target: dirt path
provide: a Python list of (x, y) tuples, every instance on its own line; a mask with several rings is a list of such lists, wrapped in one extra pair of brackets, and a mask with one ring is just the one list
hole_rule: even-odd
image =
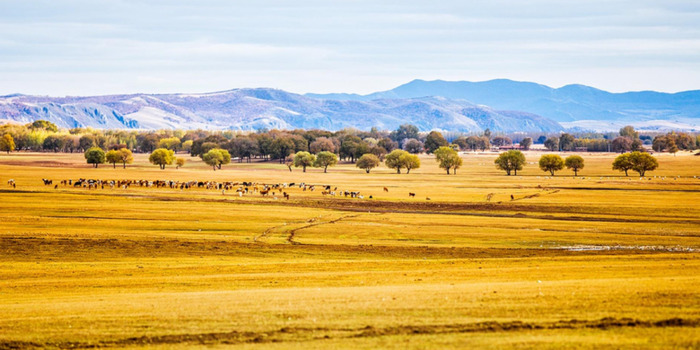
[(305, 327), (287, 327), (261, 332), (243, 331), (158, 335), (149, 335), (112, 340), (106, 340), (95, 342), (52, 342), (48, 343), (24, 341), (0, 340), (0, 349), (54, 348), (63, 349), (81, 349), (107, 347), (168, 345), (180, 344), (185, 345), (202, 345), (293, 342), (328, 339), (340, 339), (363, 338), (400, 335), (415, 335), (510, 332), (527, 330), (596, 329), (602, 330), (640, 327), (645, 328), (658, 328), (671, 327), (696, 328), (700, 326), (700, 319), (690, 319), (676, 318), (660, 320), (642, 320), (627, 318), (604, 318), (599, 320), (563, 320), (551, 322), (531, 322), (513, 321), (505, 322), (491, 321), (461, 324), (415, 325), (401, 325), (385, 327), (366, 326), (357, 328)]
[(348, 215), (342, 216), (336, 219), (324, 222), (314, 222), (308, 225), (303, 226), (289, 231), (289, 235), (287, 241), (291, 244), (296, 245), (303, 244), (299, 242), (293, 241), (298, 231), (312, 227), (325, 224), (332, 224), (351, 217), (356, 217), (361, 214), (357, 214), (355, 215)]

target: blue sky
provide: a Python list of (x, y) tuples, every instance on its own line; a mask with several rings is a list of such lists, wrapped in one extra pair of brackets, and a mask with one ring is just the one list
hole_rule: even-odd
[(273, 87), (295, 92), (345, 92), (366, 93), (389, 89), (416, 78), (479, 81), (500, 78), (537, 82), (556, 87), (576, 82), (611, 91), (647, 90), (674, 91), (700, 89), (700, 1), (615, 1), (554, 1), (546, 0), (512, 1), (499, 0), (481, 1), (193, 1), (69, 0), (0, 0), (0, 94), (19, 93), (61, 96), (124, 93), (207, 92), (243, 87)]

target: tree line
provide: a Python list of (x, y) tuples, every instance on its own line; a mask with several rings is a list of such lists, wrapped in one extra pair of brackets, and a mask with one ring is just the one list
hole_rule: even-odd
[[(485, 151), (495, 147), (514, 146), (513, 138), (503, 135), (494, 135), (488, 129), (477, 135), (461, 135), (447, 133), (455, 137), (448, 141), (438, 130), (422, 134), (415, 125), (405, 124), (392, 131), (345, 129), (333, 132), (324, 130), (260, 130), (256, 132), (189, 130), (136, 131), (132, 130), (99, 130), (87, 128), (61, 129), (51, 122), (39, 120), (25, 125), (8, 124), (0, 126), (0, 150), (8, 152), (18, 150), (57, 152), (84, 152), (93, 147), (109, 150), (127, 149), (135, 153), (151, 153), (157, 149), (166, 149), (178, 153), (188, 153), (193, 156), (202, 156), (213, 149), (225, 150), (231, 158), (248, 162), (254, 159), (276, 160), (283, 164), (292, 155), (302, 151), (311, 153), (328, 152), (336, 154), (340, 161), (355, 162), (365, 154), (373, 154), (383, 161), (385, 156), (395, 150), (402, 150), (411, 154), (432, 153), (441, 147), (448, 147), (462, 151)], [(542, 135), (535, 140), (531, 137), (521, 137), (516, 149), (527, 150), (535, 143), (543, 143), (548, 150), (554, 151), (623, 152), (644, 150), (646, 145), (651, 145), (654, 150), (671, 152), (700, 148), (700, 136), (686, 133), (657, 134), (653, 139), (648, 135), (640, 135), (631, 125), (621, 129), (617, 137), (607, 134), (575, 134), (565, 133), (549, 137)], [(225, 161), (226, 155), (215, 152), (212, 156), (220, 162)]]
[[(657, 159), (648, 153), (637, 151), (622, 154), (616, 157), (612, 164), (612, 169), (625, 172), (625, 176), (629, 176), (628, 171), (631, 170), (636, 172), (641, 176), (645, 176), (646, 171), (652, 171), (658, 168), (659, 165)], [(540, 157), (538, 164), (541, 170), (550, 173), (551, 176), (555, 176), (555, 172), (562, 170), (565, 167), (574, 172), (574, 176), (578, 176), (578, 172), (585, 167), (585, 162), (582, 156), (576, 155), (569, 156), (564, 159), (560, 156), (556, 154), (545, 154)], [(517, 175), (517, 171), (522, 170), (526, 162), (526, 158), (524, 154), (518, 150), (510, 150), (500, 154), (494, 162), (498, 169), (506, 171), (506, 175)]]

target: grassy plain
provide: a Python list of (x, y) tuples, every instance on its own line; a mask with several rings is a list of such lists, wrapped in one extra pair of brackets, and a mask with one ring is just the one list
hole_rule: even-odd
[[(287, 171), (286, 166), (271, 162), (232, 164), (217, 172), (192, 157), (184, 168), (160, 170), (141, 155), (126, 169), (105, 164), (93, 170), (79, 154), (16, 153), (0, 156), (0, 348), (160, 347), (325, 348), (500, 348), (700, 348), (700, 158), (684, 152), (675, 157), (658, 153), (660, 168), (641, 179), (611, 171), (612, 154), (586, 154), (586, 167), (576, 179), (565, 169), (552, 178), (537, 168), (538, 152), (527, 153), (529, 164), (516, 176), (506, 176), (492, 165), (495, 154), (464, 154), (464, 167), (455, 175), (446, 176), (429, 156), (422, 157), (423, 167), (401, 175), (382, 167), (367, 174), (347, 163), (331, 168), (327, 174), (317, 169)], [(365, 199), (323, 196), (320, 189), (311, 192), (291, 187), (288, 201), (279, 196), (237, 195), (232, 191), (135, 187), (94, 189), (42, 185), (42, 177), (57, 181), (77, 178), (222, 181), (327, 184), (342, 191), (361, 191)], [(8, 178), (16, 180), (16, 189), (7, 185)]]

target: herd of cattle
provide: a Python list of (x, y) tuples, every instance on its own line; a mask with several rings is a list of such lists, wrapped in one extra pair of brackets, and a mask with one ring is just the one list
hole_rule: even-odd
[[(71, 179), (61, 180), (56, 185), (52, 179), (42, 179), (44, 186), (53, 186), (55, 190), (61, 187), (91, 189), (113, 189), (117, 188), (126, 189), (133, 187), (183, 190), (200, 189), (221, 191), (222, 195), (232, 192), (239, 196), (257, 194), (263, 196), (270, 196), (276, 198), (280, 196), (288, 200), (290, 199), (290, 189), (313, 192), (318, 190), (323, 196), (355, 198), (360, 199), (373, 199), (372, 194), (366, 197), (358, 191), (339, 190), (337, 186), (300, 183), (283, 183), (269, 184), (254, 182), (237, 182), (227, 181), (223, 182), (211, 181), (136, 180), (109, 180), (80, 178), (76, 180)], [(7, 183), (16, 189), (15, 179), (11, 179)], [(384, 187), (384, 191), (388, 193), (388, 188)]]

